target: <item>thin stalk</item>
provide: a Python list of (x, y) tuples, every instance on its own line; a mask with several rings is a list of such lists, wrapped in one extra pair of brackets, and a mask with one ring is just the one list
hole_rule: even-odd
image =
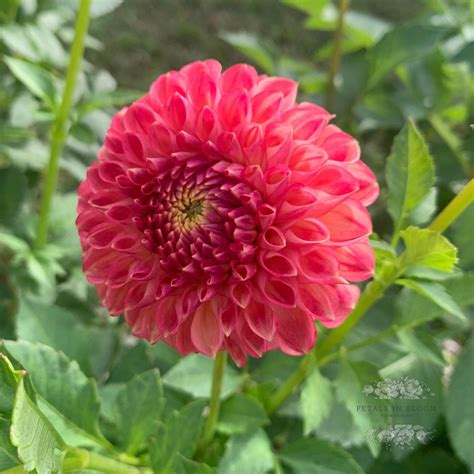
[(59, 161), (67, 135), (68, 120), (73, 101), (74, 92), (83, 57), (85, 38), (89, 24), (89, 17), (91, 0), (81, 0), (75, 28), (75, 32), (70, 54), (63, 95), (52, 126), (50, 151), (48, 163), (44, 175), (44, 184), (40, 207), (35, 244), (36, 249), (44, 247), (47, 241), (51, 204), (57, 186), (59, 171)]
[(474, 179), (471, 179), (463, 188), (443, 210), (432, 222), (428, 227), (429, 229), (441, 232), (444, 232), (474, 200)]
[(150, 468), (133, 466), (104, 456), (97, 453), (78, 448), (70, 451), (70, 456), (66, 458), (63, 464), (63, 471), (66, 472), (85, 469), (94, 470), (108, 474), (152, 474), (153, 470)]
[[(319, 344), (315, 348), (314, 353), (307, 354), (302, 360), (301, 364), (290, 377), (270, 399), (267, 405), (268, 412), (273, 413), (296, 389), (304, 381), (315, 353), (317, 360), (327, 363), (337, 357), (331, 350), (342, 341), (347, 333), (358, 323), (372, 306), (381, 298), (385, 292), (405, 270), (401, 265), (396, 266), (392, 265), (387, 267), (381, 274), (378, 279), (369, 283), (366, 287), (353, 311), (342, 325), (335, 329)], [(441, 232), (454, 222), (474, 199), (474, 180), (471, 180), (433, 221), (428, 228)], [(397, 261), (403, 261), (402, 255)]]
[(225, 366), (227, 359), (227, 352), (219, 352), (216, 356), (214, 363), (210, 403), (209, 408), (209, 412), (204, 429), (202, 440), (202, 447), (209, 445), (212, 441), (214, 437), (218, 420), (220, 407), (220, 398)]
[(299, 366), (296, 370), (270, 399), (266, 407), (268, 414), (272, 414), (296, 389), (304, 380), (309, 372), (314, 360), (314, 353), (310, 353), (304, 356)]
[(325, 105), (327, 110), (333, 110), (336, 96), (336, 80), (340, 69), (341, 61), (344, 32), (344, 25), (345, 15), (348, 9), (351, 0), (339, 0), (338, 15), (338, 20), (334, 38), (334, 48), (329, 67), (329, 71), (328, 84)]

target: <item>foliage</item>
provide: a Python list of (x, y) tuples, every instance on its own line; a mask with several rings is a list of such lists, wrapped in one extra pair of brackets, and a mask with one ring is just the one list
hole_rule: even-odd
[[(364, 159), (377, 172), (383, 194), (372, 210), (375, 230), (372, 241), (377, 257), (377, 272), (366, 293), (379, 292), (365, 315), (323, 358), (309, 360), (303, 382), (275, 411), (270, 410), (272, 398), (301, 364), (299, 359), (272, 352), (241, 370), (228, 363), (225, 368), (216, 437), (208, 447), (201, 441), (212, 381), (212, 360), (196, 354), (183, 358), (162, 343), (153, 346), (130, 338), (121, 319), (107, 316), (82, 275), (79, 244), (74, 226), (76, 200), (74, 191), (97, 152), (112, 113), (138, 96), (134, 91), (117, 89), (112, 75), (88, 62), (83, 63), (68, 124), (69, 131), (61, 159), (60, 190), (53, 201), (49, 241), (42, 249), (34, 245), (42, 171), (48, 159), (51, 124), (57, 113), (63, 89), (77, 1), (9, 0), (0, 4), (0, 338), (0, 472), (17, 467), (39, 473), (95, 470), (100, 472), (163, 473), (377, 473), (381, 472), (466, 473), (474, 469), (471, 442), (474, 436), (474, 414), (468, 398), (474, 385), (472, 204), (445, 233), (424, 227), (449, 203), (473, 172), (474, 136), (468, 125), (474, 122), (473, 40), (467, 1), (426, 1), (417, 16), (401, 24), (354, 9), (347, 11), (342, 47), (341, 67), (335, 83), (337, 123), (359, 138)], [(284, 4), (305, 14), (305, 27), (322, 40), (313, 56), (300, 59), (282, 54), (265, 39), (239, 30), (222, 32), (219, 36), (245, 54), (262, 72), (292, 76), (300, 82), (302, 99), (323, 103), (327, 86), (327, 64), (333, 55), (338, 3), (327, 0), (283, 0)], [(121, 1), (93, 1), (93, 16), (111, 13)], [(100, 51), (101, 43), (89, 35), (86, 40), (87, 54)], [(320, 328), (321, 343), (332, 335)]]

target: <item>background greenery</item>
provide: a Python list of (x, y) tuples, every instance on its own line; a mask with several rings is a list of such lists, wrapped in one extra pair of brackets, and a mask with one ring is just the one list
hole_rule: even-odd
[[(377, 172), (383, 196), (372, 208), (378, 264), (376, 283), (385, 280), (405, 247), (411, 256), (401, 282), (389, 287), (326, 363), (310, 366), (305, 382), (274, 413), (270, 408), (275, 393), (299, 365), (300, 359), (273, 352), (239, 370), (229, 363), (226, 367), (217, 437), (209, 447), (198, 446), (204, 407), (211, 391), (212, 361), (196, 354), (182, 359), (165, 344), (151, 345), (131, 338), (121, 319), (110, 319), (82, 274), (80, 249), (74, 224), (77, 185), (94, 159), (114, 109), (142, 94), (158, 74), (200, 58), (214, 57), (226, 65), (246, 60), (263, 72), (291, 76), (300, 82), (300, 98), (327, 104), (328, 70), (333, 55), (338, 2), (326, 0), (175, 0), (95, 0), (91, 28), (86, 43), (86, 59), (79, 76), (60, 165), (59, 191), (53, 201), (47, 245), (37, 245), (36, 229), (43, 170), (49, 158), (51, 124), (58, 114), (77, 8), (75, 0), (4, 0), (0, 5), (0, 336), (4, 341), (0, 363), (0, 470), (16, 469), (20, 462), (41, 474), (81, 466), (99, 466), (103, 457), (119, 462), (104, 472), (130, 472), (205, 473), (392, 473), (467, 473), (473, 470), (474, 415), (470, 396), (474, 390), (473, 291), (474, 248), (472, 244), (474, 209), (472, 204), (446, 233), (452, 244), (433, 234), (408, 231), (399, 243), (399, 231), (411, 224), (424, 226), (452, 199), (474, 172), (474, 135), (468, 124), (474, 123), (474, 6), (468, 0), (373, 1), (354, 0), (346, 16), (342, 61), (333, 105), (338, 124), (360, 139), (364, 160)], [(364, 386), (385, 379), (398, 379), (414, 378), (429, 387), (434, 410), (393, 421), (357, 409), (363, 405), (387, 406), (363, 394)], [(369, 438), (368, 430), (391, 423), (419, 425), (430, 432), (429, 440), (411, 442), (403, 447)], [(427, 400), (412, 402), (423, 408)], [(399, 202), (411, 203), (400, 211)]]

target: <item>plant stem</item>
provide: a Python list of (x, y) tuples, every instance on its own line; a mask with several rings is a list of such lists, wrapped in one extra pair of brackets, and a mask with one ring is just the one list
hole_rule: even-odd
[(81, 0), (75, 28), (75, 34), (71, 48), (69, 61), (63, 95), (52, 126), (50, 151), (48, 164), (45, 170), (44, 179), (44, 185), (40, 208), (35, 244), (35, 248), (43, 248), (47, 241), (51, 203), (57, 187), (60, 157), (67, 135), (67, 124), (73, 100), (74, 92), (83, 57), (85, 38), (88, 29), (90, 8), (91, 0)]
[(314, 353), (312, 352), (304, 356), (299, 366), (296, 370), (277, 391), (269, 400), (266, 407), (268, 414), (272, 414), (294, 391), (305, 379), (314, 361)]
[(152, 469), (145, 467), (142, 468), (134, 466), (106, 457), (97, 453), (88, 451), (84, 449), (77, 448), (70, 451), (63, 464), (63, 471), (65, 472), (83, 469), (95, 470), (100, 472), (114, 474), (152, 474)]
[(432, 222), (428, 227), (430, 229), (435, 231), (444, 232), (474, 200), (474, 179), (471, 179), (453, 199)]
[[(267, 404), (268, 413), (273, 413), (296, 389), (302, 383), (306, 376), (312, 360), (315, 354), (319, 362), (327, 363), (337, 357), (331, 352), (332, 348), (341, 342), (345, 336), (362, 318), (373, 305), (382, 297), (385, 292), (405, 270), (404, 266), (399, 265), (390, 265), (383, 269), (378, 279), (369, 283), (366, 287), (353, 311), (342, 325), (332, 331), (320, 344), (316, 345), (315, 350), (303, 358), (299, 367), (271, 398)], [(474, 180), (471, 180), (433, 221), (428, 228), (437, 231), (442, 232), (453, 223), (474, 199)], [(383, 337), (392, 332), (388, 330), (384, 332)], [(397, 261), (402, 262), (403, 253)], [(377, 342), (378, 340), (375, 336), (372, 341)]]
[(350, 3), (350, 0), (339, 0), (338, 15), (338, 20), (334, 40), (334, 48), (329, 68), (328, 84), (325, 105), (327, 110), (333, 110), (336, 96), (336, 79), (340, 69), (342, 52), (342, 48), (344, 32), (344, 23), (345, 15)]
[(204, 429), (202, 441), (202, 447), (207, 446), (213, 440), (219, 415), (220, 405), (220, 398), (224, 372), (227, 358), (227, 352), (219, 352), (216, 356), (214, 363), (210, 403), (209, 408), (209, 412)]

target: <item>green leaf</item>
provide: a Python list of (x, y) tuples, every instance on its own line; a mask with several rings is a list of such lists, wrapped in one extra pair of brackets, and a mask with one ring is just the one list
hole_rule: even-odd
[(14, 76), (28, 88), (32, 94), (44, 101), (51, 109), (55, 109), (56, 105), (56, 92), (57, 94), (55, 79), (49, 71), (38, 65), (23, 60), (10, 57), (4, 57), (4, 61)]
[(387, 204), (388, 210), (395, 224), (394, 240), (396, 244), (399, 232), (410, 222), (410, 215), (423, 201), (429, 193), (434, 183), (434, 168), (433, 161), (425, 141), (414, 123), (410, 119), (395, 138), (390, 155), (387, 160), (386, 175), (388, 187)]
[(155, 369), (135, 376), (129, 382), (124, 385), (118, 393), (115, 401), (114, 420), (116, 426), (120, 437), (120, 447), (129, 454), (135, 454), (141, 450), (146, 444), (148, 437), (156, 430), (161, 417), (165, 402), (160, 375), (158, 370)]
[(179, 454), (189, 459), (193, 455), (201, 430), (203, 420), (202, 415), (205, 403), (199, 399), (185, 406), (179, 411), (174, 411), (167, 421), (161, 425), (157, 438), (152, 444), (150, 449), (152, 465), (156, 474), (175, 474), (176, 470), (176, 463), (179, 463)]
[[(198, 354), (194, 354), (181, 359), (172, 369), (167, 372), (163, 378), (164, 384), (175, 389), (185, 392), (196, 398), (209, 398), (212, 382), (212, 374), (213, 360), (207, 357)], [(221, 394), (221, 398), (226, 398), (237, 389), (241, 382), (241, 377), (238, 372), (227, 365), (224, 372), (223, 383)]]
[(144, 94), (138, 91), (122, 90), (114, 90), (116, 91), (105, 92), (101, 92), (85, 98), (76, 106), (76, 111), (79, 116), (80, 117), (94, 110), (112, 106), (116, 107), (130, 104)]
[[(424, 432), (433, 437), (436, 433), (438, 424), (443, 405), (442, 367), (412, 353), (401, 358), (380, 370), (380, 374), (387, 383), (394, 383), (396, 387), (400, 384), (411, 391), (412, 397), (401, 396), (394, 400), (392, 415), (392, 425), (403, 424), (409, 424), (413, 426), (421, 426)], [(398, 446), (395, 442), (392, 447), (395, 458), (405, 457), (411, 451), (423, 444), (422, 440), (414, 439), (405, 446)], [(385, 423), (382, 428), (389, 424)]]
[[(351, 414), (354, 422), (362, 434), (366, 434), (372, 428), (385, 425), (387, 424), (387, 418), (383, 416), (387, 410), (389, 405), (387, 400), (371, 400), (371, 405), (378, 408), (370, 412), (361, 408), (368, 405), (367, 400), (363, 392), (363, 388), (367, 385), (375, 383), (381, 379), (377, 369), (374, 365), (364, 361), (353, 361), (343, 358), (341, 365), (340, 371), (335, 382), (336, 392), (339, 400), (343, 402)], [(365, 439), (374, 457), (380, 452), (380, 442), (369, 437)]]
[(244, 54), (265, 72), (269, 74), (275, 74), (275, 69), (272, 57), (269, 51), (261, 45), (258, 39), (254, 36), (244, 32), (238, 33), (226, 33), (220, 36), (221, 38)]
[(18, 8), (20, 4), (20, 0), (2, 0), (0, 7), (0, 23), (6, 23), (12, 21), (14, 21)]
[(445, 272), (452, 272), (457, 260), (457, 249), (439, 232), (428, 229), (422, 229), (412, 226), (400, 232), (406, 248), (400, 262), (402, 267), (415, 266), (420, 266), (427, 267)]
[(180, 455), (178, 455), (177, 459), (176, 474), (216, 474), (216, 470), (205, 464), (196, 462), (185, 458)]
[(22, 371), (16, 371), (4, 353), (0, 353), (0, 415), (10, 417), (13, 407), (13, 403), (17, 385)]
[(10, 429), (10, 421), (4, 418), (0, 417), (0, 472), (14, 467), (20, 464), (20, 462), (17, 458), (16, 450), (13, 446), (10, 441), (9, 435)]
[(94, 379), (88, 379), (81, 371), (77, 363), (68, 359), (62, 354), (47, 346), (40, 344), (35, 344), (25, 341), (4, 341), (5, 346), (9, 354), (16, 360), (30, 373), (31, 380), (40, 399), (45, 401), (48, 407), (65, 419), (76, 431), (95, 440), (104, 441), (98, 425), (99, 411), (99, 399), (96, 385)]
[(413, 210), (410, 215), (410, 220), (413, 224), (418, 225), (426, 224), (432, 220), (435, 213), (437, 209), (438, 188), (432, 187), (429, 192), (426, 196)]
[(225, 452), (219, 463), (218, 474), (241, 474), (245, 473), (260, 474), (264, 474), (273, 467), (273, 455), (270, 442), (266, 434), (263, 430), (259, 429), (244, 434), (236, 435), (230, 438), (226, 445)]
[(223, 402), (221, 407), (217, 429), (221, 432), (228, 435), (243, 433), (247, 431), (259, 428), (268, 422), (268, 418), (262, 405), (253, 398), (243, 394), (237, 394)]
[(445, 366), (445, 362), (441, 354), (440, 348), (432, 336), (421, 331), (416, 331), (409, 328), (397, 331), (397, 335), (400, 341), (405, 347), (407, 351), (416, 355), (421, 359), (443, 368)]
[[(69, 359), (76, 360), (87, 375), (93, 374), (97, 377), (101, 377), (104, 371), (108, 370), (114, 356), (117, 343), (117, 335), (111, 326), (101, 328), (97, 327), (89, 327), (83, 324), (69, 311), (61, 307), (48, 305), (32, 299), (21, 298), (17, 322), (17, 332), (18, 338), (33, 342), (39, 342), (52, 347), (57, 350), (64, 352)], [(89, 350), (94, 346), (94, 351)]]
[(105, 15), (110, 13), (120, 6), (123, 2), (123, 0), (93, 0), (91, 5), (91, 9), (90, 13), (92, 18), (94, 18)]
[(449, 294), (443, 286), (437, 283), (418, 280), (404, 279), (399, 279), (395, 282), (400, 285), (405, 286), (414, 290), (426, 298), (430, 300), (439, 306), (448, 313), (456, 317), (456, 320), (464, 325), (467, 323), (467, 318), (454, 300)]
[(28, 193), (26, 175), (18, 169), (14, 167), (0, 168), (0, 223), (8, 223), (15, 219), (18, 215), (22, 205)]
[(370, 49), (368, 53), (369, 70), (370, 72), (367, 87), (372, 88), (391, 71), (397, 66), (405, 62), (410, 61), (430, 53), (435, 49), (438, 42), (448, 31), (444, 28), (427, 25), (408, 24), (399, 26), (387, 32), (379, 41), (375, 46)]
[(336, 445), (325, 441), (309, 438), (305, 439), (301, 439), (289, 445), (280, 453), (279, 458), (292, 469), (293, 474), (364, 474), (362, 468), (347, 451)]
[[(404, 288), (397, 299), (398, 306), (397, 317), (397, 324), (404, 325), (414, 323), (421, 321), (429, 321), (439, 317), (443, 317), (446, 313), (440, 306), (422, 296), (418, 293), (408, 288)], [(448, 293), (452, 298), (461, 308), (469, 305), (474, 304), (474, 293), (472, 289), (474, 285), (474, 273), (468, 273), (452, 277), (442, 283)], [(452, 322), (452, 316), (449, 315), (447, 320)]]
[(317, 430), (323, 420), (329, 415), (334, 397), (332, 393), (331, 382), (321, 374), (318, 367), (314, 366), (306, 379), (302, 387), (301, 393), (300, 404), (303, 417), (305, 435)]
[(469, 396), (474, 392), (474, 336), (471, 336), (464, 348), (455, 367), (448, 390), (446, 416), (449, 436), (454, 449), (460, 458), (468, 464), (471, 470), (474, 470), (474, 451), (472, 448), (472, 441), (474, 438), (474, 404), (470, 403)]
[(23, 377), (19, 383), (16, 394), (12, 416), (11, 437), (12, 442), (18, 449), (18, 455), (20, 459), (24, 464), (24, 469), (29, 472), (35, 469), (38, 474), (48, 474), (52, 472), (61, 472), (62, 463), (64, 458), (66, 446), (59, 435), (44, 415), (32, 401), (25, 390)]

